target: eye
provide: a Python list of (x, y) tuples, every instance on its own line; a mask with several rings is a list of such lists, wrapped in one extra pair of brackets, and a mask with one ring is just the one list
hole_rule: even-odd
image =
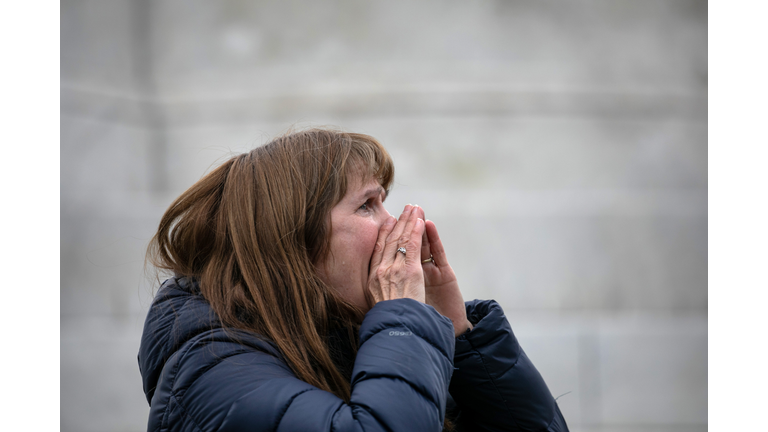
[(369, 200), (362, 204), (359, 208), (361, 210), (368, 211), (370, 208), (371, 204), (371, 200), (369, 198)]

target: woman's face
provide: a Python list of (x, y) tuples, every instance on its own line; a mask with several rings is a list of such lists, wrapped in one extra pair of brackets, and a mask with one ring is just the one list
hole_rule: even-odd
[(358, 177), (350, 179), (347, 193), (330, 212), (331, 222), (330, 252), (318, 266), (318, 272), (323, 281), (337, 290), (344, 299), (366, 311), (370, 308), (363, 293), (367, 289), (370, 261), (380, 228), (390, 216), (382, 204), (386, 198), (386, 192), (376, 179), (365, 180)]

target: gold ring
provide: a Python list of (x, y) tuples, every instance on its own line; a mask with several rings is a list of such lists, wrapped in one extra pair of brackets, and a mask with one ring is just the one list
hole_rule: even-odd
[(424, 264), (429, 263), (434, 261), (433, 257), (431, 255), (430, 258), (424, 260), (423, 259), (421, 263)]

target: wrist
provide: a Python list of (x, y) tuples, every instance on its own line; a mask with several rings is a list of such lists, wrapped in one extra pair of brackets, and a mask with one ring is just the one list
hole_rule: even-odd
[(474, 327), (472, 323), (465, 319), (464, 323), (459, 325), (455, 327), (455, 337), (459, 337), (470, 332), (473, 328)]

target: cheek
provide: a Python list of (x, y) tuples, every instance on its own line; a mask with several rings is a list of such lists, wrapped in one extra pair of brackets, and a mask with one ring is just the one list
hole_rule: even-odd
[(359, 237), (360, 253), (369, 260), (372, 255), (375, 244), (378, 238), (379, 227), (376, 223), (371, 223), (366, 226), (364, 230), (361, 230)]

